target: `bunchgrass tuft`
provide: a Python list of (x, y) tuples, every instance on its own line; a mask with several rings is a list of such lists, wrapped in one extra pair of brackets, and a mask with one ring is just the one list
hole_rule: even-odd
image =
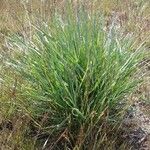
[[(14, 65), (20, 73), (27, 84), (23, 91), (24, 99), (32, 109), (30, 111), (34, 118), (39, 119), (46, 114), (45, 128), (43, 130), (49, 132), (50, 136), (55, 133), (56, 137), (59, 135), (65, 134), (67, 141), (69, 141), (80, 148), (85, 144), (88, 136), (95, 132), (93, 130), (98, 128), (97, 125), (102, 126), (106, 120), (113, 123), (119, 119), (119, 116), (127, 103), (126, 96), (131, 93), (138, 82), (133, 77), (133, 75), (136, 71), (138, 62), (140, 61), (140, 45), (135, 51), (132, 37), (128, 35), (124, 36), (116, 29), (113, 23), (110, 27), (106, 27), (103, 16), (98, 14), (92, 13), (90, 14), (85, 10), (83, 8), (75, 12), (69, 8), (63, 16), (56, 14), (50, 23), (42, 23), (42, 25), (37, 26), (33, 26), (35, 33), (31, 41), (18, 37), (13, 39), (18, 47), (25, 53), (18, 61), (15, 61)], [(94, 135), (95, 140), (98, 140), (100, 131)], [(54, 147), (56, 143), (50, 146)]]

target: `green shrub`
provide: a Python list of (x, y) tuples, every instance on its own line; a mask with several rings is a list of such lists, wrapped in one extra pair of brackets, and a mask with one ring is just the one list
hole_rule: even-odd
[(58, 131), (62, 131), (67, 128), (72, 134), (79, 134), (80, 131), (83, 126), (85, 135), (83, 139), (92, 132), (94, 127), (107, 116), (107, 120), (117, 120), (119, 117), (119, 113), (124, 107), (126, 97), (133, 89), (137, 84), (137, 80), (132, 77), (137, 68), (137, 65), (140, 59), (140, 47), (133, 51), (133, 41), (132, 37), (128, 35), (124, 36), (120, 34), (113, 24), (111, 25), (109, 29), (105, 29), (105, 22), (102, 15), (94, 14), (89, 14), (85, 10), (74, 12), (72, 10), (68, 10), (66, 14), (62, 16), (56, 15), (50, 23), (44, 23), (40, 26), (34, 26), (35, 33), (31, 41), (18, 37), (13, 39), (19, 48), (19, 49), (23, 50), (24, 54), (19, 60), (14, 63), (17, 69), (25, 80), (27, 85), (22, 92), (25, 97), (24, 102), (26, 100), (31, 109), (33, 116), (38, 119), (47, 113), (48, 115), (46, 126), (57, 130)]

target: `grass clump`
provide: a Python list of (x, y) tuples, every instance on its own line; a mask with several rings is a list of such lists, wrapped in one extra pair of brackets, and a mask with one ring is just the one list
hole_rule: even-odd
[[(85, 148), (86, 143), (92, 136), (95, 142), (91, 147), (94, 149), (102, 144), (100, 141), (98, 146), (97, 144), (98, 140), (103, 138), (100, 130), (106, 122), (112, 124), (120, 118), (122, 110), (125, 108), (126, 101), (126, 97), (133, 89), (136, 86), (137, 82), (133, 77), (140, 59), (140, 55), (139, 51), (140, 47), (133, 51), (134, 44), (132, 38), (128, 35), (123, 37), (117, 30), (113, 24), (109, 27), (108, 32), (105, 28), (105, 24), (102, 15), (92, 13), (90, 14), (85, 10), (74, 12), (70, 8), (65, 15), (61, 16), (57, 14), (50, 23), (43, 23), (42, 26), (34, 27), (35, 33), (31, 41), (18, 37), (13, 39), (19, 48), (23, 51), (24, 55), (17, 61), (15, 61), (14, 65), (21, 74), (27, 84), (27, 85), (22, 92), (25, 97), (26, 101), (25, 103), (30, 107), (31, 114), (36, 120), (40, 120), (43, 116), (46, 116), (43, 122), (44, 127), (40, 128), (43, 132), (48, 133), (49, 140), (51, 136), (59, 139), (54, 142), (52, 139), (50, 148), (57, 148), (59, 142), (62, 137), (64, 138), (66, 142), (63, 141), (65, 147)], [(44, 147), (47, 143), (45, 141)]]

